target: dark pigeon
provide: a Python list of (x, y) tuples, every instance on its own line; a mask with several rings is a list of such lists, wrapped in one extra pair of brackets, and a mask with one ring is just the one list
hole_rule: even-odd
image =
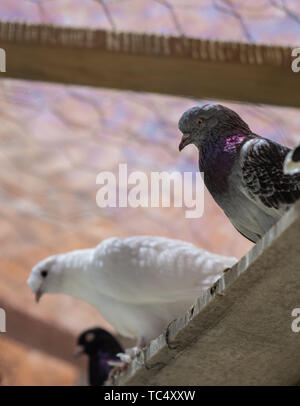
[(199, 149), (199, 170), (204, 173), (204, 183), (217, 203), (224, 211), (236, 229), (244, 236), (252, 242), (257, 242), (278, 220), (300, 196), (300, 173), (295, 175), (285, 174), (283, 170), (283, 164), (290, 149), (275, 142), (255, 134), (236, 112), (222, 105), (205, 105), (201, 107), (194, 107), (186, 111), (179, 120), (179, 128), (183, 135), (179, 148), (180, 152), (187, 144), (193, 144)]
[(95, 328), (84, 331), (77, 340), (77, 345), (76, 354), (86, 354), (89, 358), (89, 384), (93, 386), (102, 386), (106, 381), (113, 366), (109, 365), (110, 360), (120, 362), (120, 360), (116, 355), (124, 352), (123, 349), (115, 338), (108, 332), (100, 328)]

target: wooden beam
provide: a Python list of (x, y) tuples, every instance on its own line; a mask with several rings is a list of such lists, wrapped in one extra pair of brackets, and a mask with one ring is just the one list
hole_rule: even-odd
[(209, 98), (300, 107), (300, 95), (299, 88), (300, 74), (292, 72), (291, 65), (292, 60), (290, 47), (285, 47), (214, 41), (189, 38), (166, 37), (153, 35), (126, 33), (117, 33), (99, 30), (74, 29), (40, 25), (29, 25), (17, 23), (0, 23), (0, 47), (6, 51), (7, 66), (6, 73), (0, 73), (1, 77), (103, 87), (124, 90), (131, 90), (197, 98)]
[(125, 385), (296, 385), (300, 383), (300, 332), (292, 331), (292, 322), (298, 325), (293, 309), (300, 308), (299, 296), (300, 284), (300, 248), (299, 244), (300, 234), (300, 202), (298, 202), (256, 245), (237, 265), (223, 275), (212, 288), (199, 298), (193, 308), (182, 318), (171, 324), (169, 338), (175, 349), (169, 350), (166, 346), (164, 334), (151, 342), (144, 353), (148, 366), (154, 367), (148, 370), (142, 366), (143, 356), (133, 362), (126, 372), (108, 384)]
[[(74, 351), (76, 346), (77, 336), (57, 323), (55, 324), (35, 316), (27, 311), (26, 308), (22, 309), (18, 308), (15, 304), (10, 301), (3, 291), (0, 300), (0, 308), (5, 309), (6, 317), (6, 332), (0, 334), (5, 334), (5, 337), (15, 340), (26, 346), (45, 353), (49, 355), (67, 362), (77, 367), (82, 368), (86, 368), (86, 361), (84, 357), (80, 358), (74, 357)], [(135, 342), (119, 335), (115, 336), (124, 348), (129, 348), (134, 346)]]

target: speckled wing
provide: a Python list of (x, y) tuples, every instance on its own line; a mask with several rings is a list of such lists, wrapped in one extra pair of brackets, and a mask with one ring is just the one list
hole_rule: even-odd
[(241, 149), (240, 163), (242, 172), (242, 183), (243, 191), (261, 207), (264, 211), (270, 214), (275, 211), (281, 214), (292, 204), (300, 198), (300, 174), (293, 175), (285, 174), (283, 170), (284, 161), (290, 149), (280, 145), (275, 142), (262, 138), (258, 137), (246, 142)]

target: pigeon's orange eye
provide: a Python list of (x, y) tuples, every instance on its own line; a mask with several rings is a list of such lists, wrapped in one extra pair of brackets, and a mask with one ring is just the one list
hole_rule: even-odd
[(204, 118), (200, 117), (198, 119), (198, 124), (201, 124), (204, 120)]

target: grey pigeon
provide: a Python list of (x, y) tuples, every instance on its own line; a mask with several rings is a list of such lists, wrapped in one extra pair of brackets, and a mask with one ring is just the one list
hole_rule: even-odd
[(189, 144), (193, 144), (199, 149), (199, 170), (204, 173), (204, 183), (217, 203), (223, 210), (235, 228), (244, 236), (252, 242), (257, 242), (278, 220), (300, 196), (300, 173), (295, 175), (285, 174), (283, 170), (284, 161), (290, 149), (275, 142), (253, 133), (248, 126), (235, 111), (221, 105), (210, 104), (200, 107), (194, 107), (186, 111), (179, 120), (179, 128), (183, 135), (179, 147), (180, 151)]

